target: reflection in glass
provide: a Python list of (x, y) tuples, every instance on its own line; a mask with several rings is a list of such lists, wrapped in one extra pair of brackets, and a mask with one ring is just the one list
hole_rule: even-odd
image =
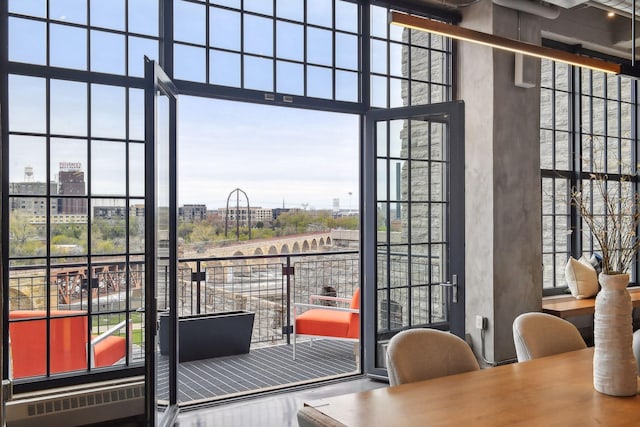
[(129, 253), (139, 253), (144, 251), (145, 245), (145, 222), (144, 218), (145, 210), (144, 199), (131, 199), (129, 207)]

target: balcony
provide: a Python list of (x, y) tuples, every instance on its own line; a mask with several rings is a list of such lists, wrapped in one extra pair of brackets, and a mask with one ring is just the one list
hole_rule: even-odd
[[(354, 343), (335, 340), (298, 341), (297, 358), (293, 360), (290, 339), (293, 302), (309, 302), (310, 295), (323, 294), (349, 298), (360, 284), (358, 251), (331, 251), (289, 254), (180, 259), (178, 277), (178, 304), (180, 317), (200, 314), (244, 310), (255, 313), (249, 353), (231, 356), (183, 362), (179, 365), (179, 402), (184, 403), (226, 398), (359, 373)], [(118, 262), (103, 261), (92, 265), (92, 274), (87, 274), (86, 265), (69, 263), (56, 264), (46, 276), (44, 268), (37, 266), (14, 267), (11, 272), (10, 311), (43, 309), (42, 324), (47, 315), (42, 303), (48, 300), (51, 308), (62, 318), (83, 313), (93, 335), (102, 333), (119, 323), (130, 324), (129, 328), (123, 328), (115, 333), (128, 341), (127, 353), (116, 365), (140, 366), (144, 359), (144, 319), (140, 309), (144, 303), (143, 266), (142, 262), (130, 262), (128, 271)], [(158, 395), (161, 399), (168, 393), (167, 357), (159, 354)], [(160, 275), (158, 294), (159, 310), (168, 308), (167, 296), (168, 284), (165, 275)], [(15, 377), (16, 382), (47, 380), (47, 374), (26, 378)], [(86, 364), (77, 369), (91, 371), (95, 369), (88, 359)], [(43, 347), (52, 350), (53, 346), (43, 342)], [(49, 376), (61, 373), (50, 370)]]

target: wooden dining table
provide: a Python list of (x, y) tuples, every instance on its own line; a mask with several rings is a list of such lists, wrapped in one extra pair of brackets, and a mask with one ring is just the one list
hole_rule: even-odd
[(402, 385), (343, 395), (305, 403), (333, 419), (350, 427), (393, 426), (564, 426), (640, 426), (640, 395), (628, 397), (616, 397), (598, 393), (593, 386), (593, 347), (533, 360)]

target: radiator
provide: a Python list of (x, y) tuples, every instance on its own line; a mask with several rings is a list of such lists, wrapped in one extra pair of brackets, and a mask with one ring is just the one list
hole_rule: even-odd
[(7, 427), (29, 427), (33, 426), (64, 427), (71, 427), (142, 415), (144, 411), (145, 386), (143, 380), (129, 381), (108, 382), (46, 391), (37, 395), (33, 394), (14, 395), (12, 400), (6, 402), (6, 417)]

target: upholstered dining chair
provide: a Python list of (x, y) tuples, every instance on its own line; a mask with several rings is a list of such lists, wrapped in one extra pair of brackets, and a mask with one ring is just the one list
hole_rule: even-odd
[(557, 354), (587, 348), (584, 340), (575, 326), (571, 323), (561, 318), (549, 314), (537, 312), (522, 313), (513, 322), (513, 334), (518, 362), (524, 361)]
[(432, 329), (413, 329), (400, 332), (391, 338), (387, 350), (387, 369), (391, 386), (461, 373), (480, 369), (478, 362), (469, 345), (462, 339), (448, 332)]

